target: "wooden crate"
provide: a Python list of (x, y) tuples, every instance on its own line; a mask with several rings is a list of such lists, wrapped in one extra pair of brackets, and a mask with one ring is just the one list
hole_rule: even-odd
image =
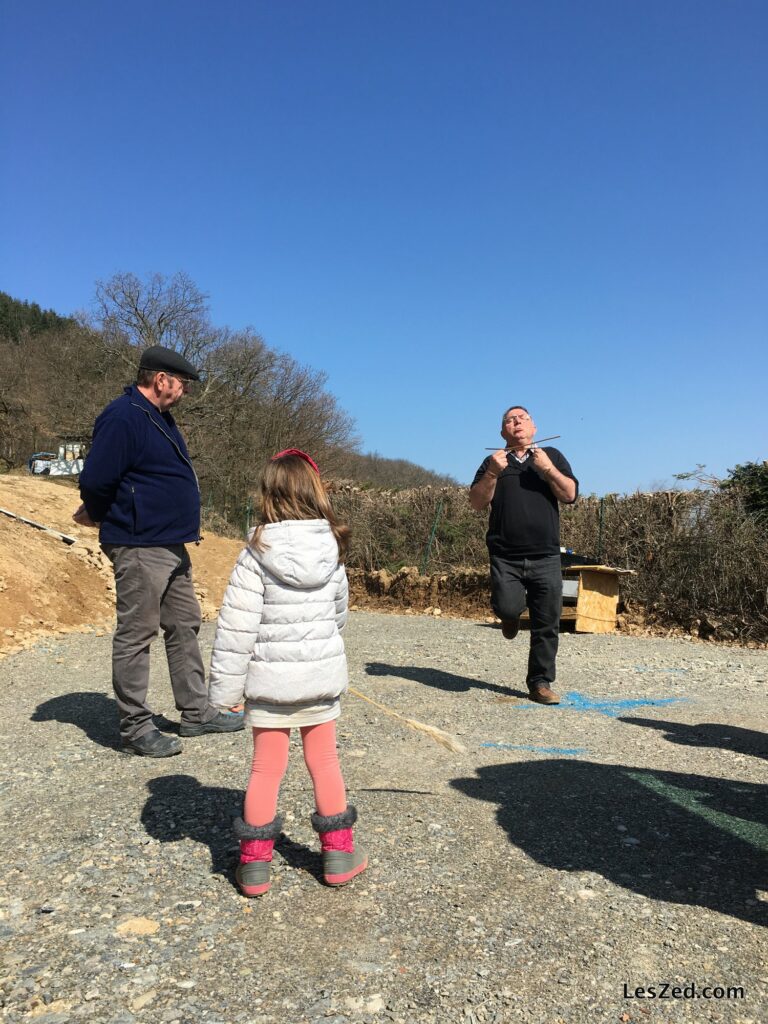
[(569, 566), (563, 576), (578, 578), (578, 593), (575, 609), (564, 608), (564, 612), (570, 611), (566, 618), (575, 618), (575, 631), (589, 633), (610, 633), (615, 632), (619, 593), (619, 579), (621, 575), (634, 574), (633, 570), (615, 568), (602, 565), (596, 566)]

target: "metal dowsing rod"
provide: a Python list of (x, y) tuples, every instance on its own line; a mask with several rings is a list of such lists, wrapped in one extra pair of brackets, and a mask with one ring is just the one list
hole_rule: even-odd
[[(553, 435), (548, 437), (534, 440), (531, 444), (524, 447), (532, 447), (541, 444), (546, 441), (560, 438), (562, 435)], [(500, 448), (495, 447), (483, 449), (490, 451), (498, 451)], [(511, 446), (507, 446), (504, 450), (509, 451), (517, 450)]]

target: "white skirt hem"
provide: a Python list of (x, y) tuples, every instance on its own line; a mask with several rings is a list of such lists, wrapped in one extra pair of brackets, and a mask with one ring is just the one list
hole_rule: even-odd
[(244, 726), (252, 728), (294, 728), (315, 725), (336, 719), (340, 716), (340, 701), (338, 697), (327, 701), (311, 705), (305, 705), (245, 704)]

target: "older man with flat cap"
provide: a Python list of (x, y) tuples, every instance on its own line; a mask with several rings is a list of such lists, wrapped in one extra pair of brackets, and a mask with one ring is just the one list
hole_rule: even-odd
[(163, 734), (156, 728), (148, 702), (150, 642), (162, 628), (172, 688), (177, 709), (181, 712), (180, 736), (189, 737), (243, 729), (243, 715), (223, 713), (208, 705), (204, 669), (198, 639), (202, 613), (193, 588), (190, 559), (185, 544), (200, 541), (200, 493), (197, 479), (183, 438), (170, 411), (200, 378), (197, 369), (178, 353), (160, 346), (152, 346), (141, 353), (137, 382), (104, 409), (95, 421), (91, 448), (80, 477), (81, 505), (72, 517), (81, 525), (99, 527), (101, 547), (112, 563), (115, 575), (117, 624), (113, 640), (112, 679), (119, 710), (121, 739), (124, 750), (143, 756), (166, 757), (182, 752), (179, 739)]

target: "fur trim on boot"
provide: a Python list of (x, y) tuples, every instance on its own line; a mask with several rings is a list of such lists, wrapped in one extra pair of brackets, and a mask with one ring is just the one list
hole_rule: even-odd
[(236, 837), (240, 840), (276, 840), (281, 835), (283, 824), (283, 820), (281, 816), (276, 816), (273, 821), (261, 826), (253, 826), (246, 823), (241, 816), (233, 820), (233, 830)]
[(350, 829), (357, 822), (357, 811), (355, 805), (348, 805), (345, 811), (336, 815), (328, 816), (323, 816), (314, 811), (311, 817), (311, 823), (314, 830), (318, 833), (322, 833), (331, 832), (344, 829)]

